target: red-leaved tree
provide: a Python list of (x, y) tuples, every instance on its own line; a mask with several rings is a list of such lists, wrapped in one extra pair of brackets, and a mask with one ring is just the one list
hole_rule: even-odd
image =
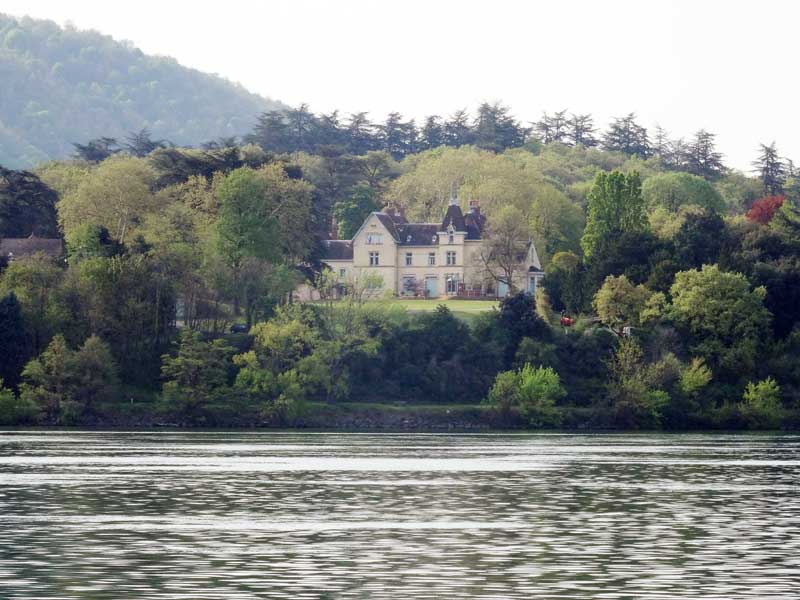
[(778, 209), (782, 206), (785, 196), (782, 195), (778, 196), (770, 196), (762, 198), (753, 203), (750, 209), (745, 215), (749, 220), (763, 224), (766, 224), (770, 222)]

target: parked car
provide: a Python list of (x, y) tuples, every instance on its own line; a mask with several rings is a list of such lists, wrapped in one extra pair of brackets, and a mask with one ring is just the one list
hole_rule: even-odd
[(235, 323), (230, 326), (230, 333), (247, 333), (249, 329), (245, 323)]

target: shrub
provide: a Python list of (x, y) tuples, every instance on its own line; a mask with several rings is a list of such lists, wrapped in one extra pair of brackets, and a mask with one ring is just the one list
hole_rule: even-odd
[(558, 374), (550, 367), (535, 367), (527, 364), (517, 371), (505, 371), (498, 374), (487, 398), (488, 402), (494, 405), (502, 415), (509, 416), (515, 408), (530, 426), (537, 427), (555, 427), (561, 424), (561, 412), (556, 406), (556, 402), (564, 397), (566, 393), (560, 382)]
[(779, 386), (773, 378), (769, 377), (757, 383), (749, 382), (745, 390), (740, 408), (741, 414), (750, 429), (773, 429), (779, 426), (783, 412), (781, 401), (781, 391)]

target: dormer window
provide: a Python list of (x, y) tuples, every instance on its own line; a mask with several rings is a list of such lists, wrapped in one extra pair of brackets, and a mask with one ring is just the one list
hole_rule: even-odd
[(454, 238), (454, 228), (451, 224), (448, 229), (448, 242), (449, 244), (453, 244), (455, 243)]

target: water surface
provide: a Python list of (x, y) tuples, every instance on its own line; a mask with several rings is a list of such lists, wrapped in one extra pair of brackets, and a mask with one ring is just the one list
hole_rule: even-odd
[(800, 435), (398, 435), (286, 433), (273, 432), (227, 433), (0, 431), (0, 598), (183, 599), (310, 598), (800, 598)]

